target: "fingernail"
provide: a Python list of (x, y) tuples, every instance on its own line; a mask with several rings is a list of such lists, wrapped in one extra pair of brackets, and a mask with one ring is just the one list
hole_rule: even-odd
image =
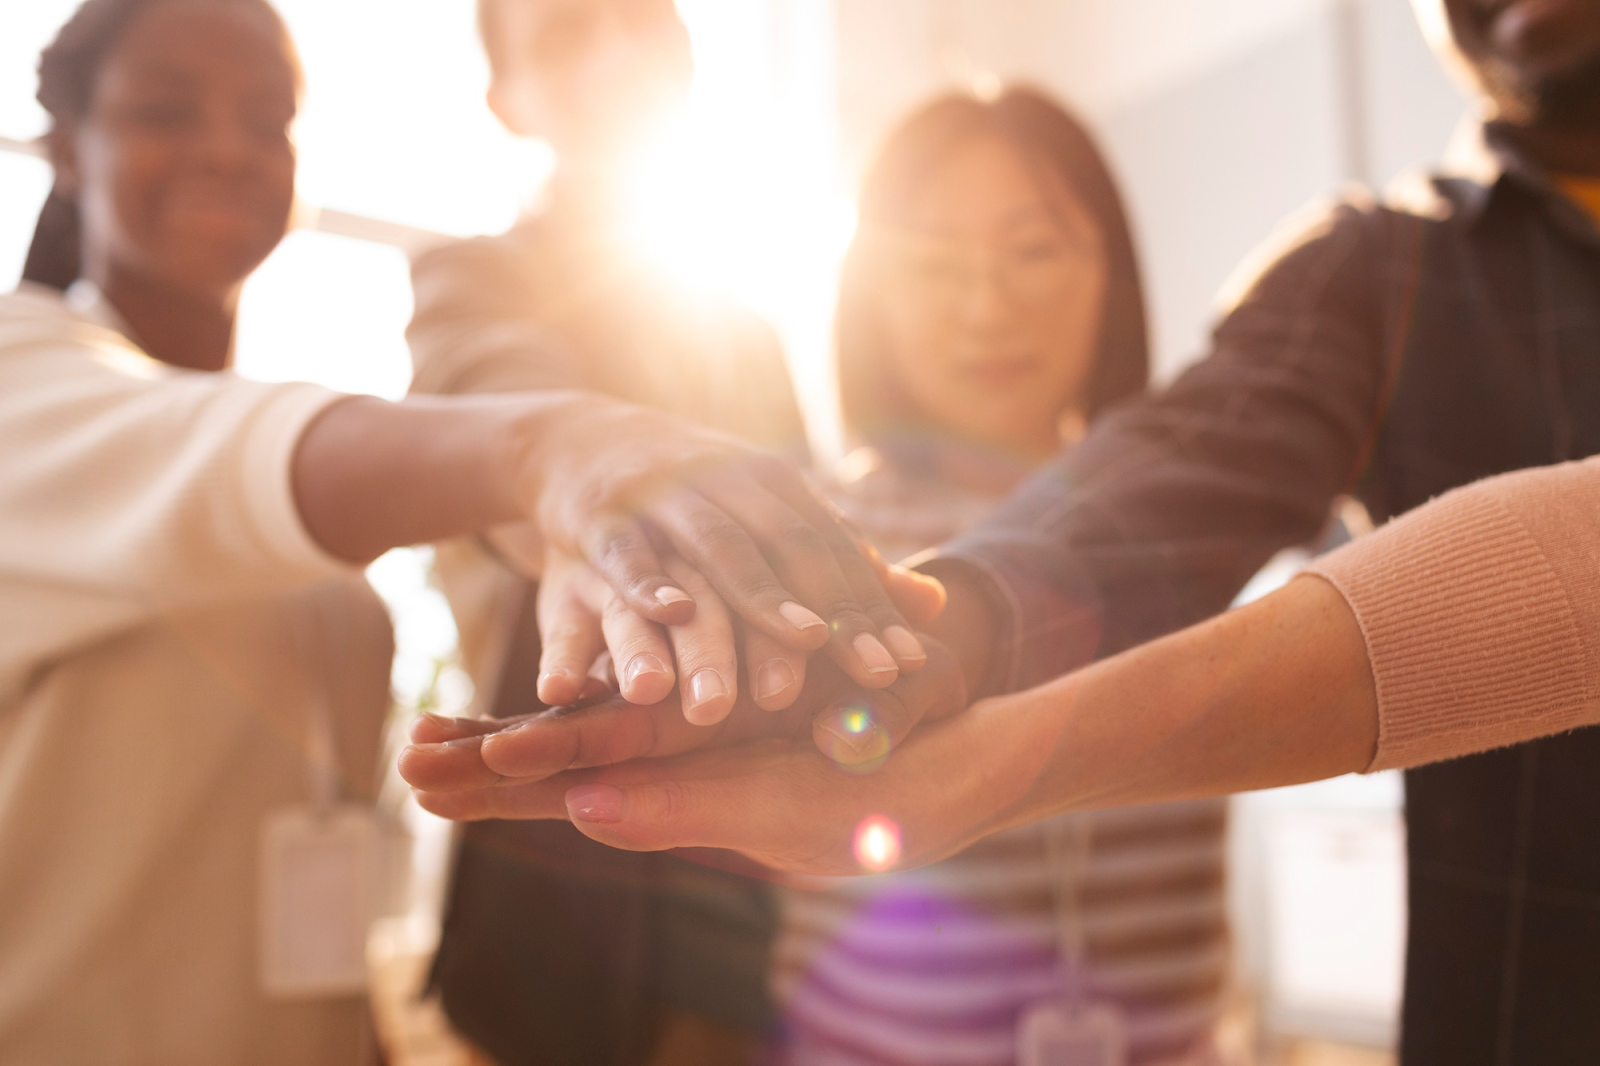
[(909, 663), (924, 662), (927, 658), (925, 649), (915, 635), (903, 626), (895, 625), (885, 629), (883, 633), (884, 641), (897, 661)]
[(784, 692), (795, 684), (796, 677), (793, 669), (787, 660), (780, 658), (774, 658), (762, 664), (757, 673), (754, 696), (758, 702), (772, 698)]
[(566, 792), (565, 801), (569, 815), (573, 820), (605, 824), (613, 824), (620, 821), (623, 796), (619, 789), (609, 785), (593, 784), (573, 787)]
[(869, 673), (878, 674), (897, 672), (898, 668), (894, 659), (876, 637), (869, 633), (860, 633), (854, 640), (852, 645), (856, 654)]
[(795, 628), (803, 631), (820, 627), (826, 627), (826, 622), (818, 615), (796, 602), (788, 601), (781, 604), (778, 608), (779, 614)]
[(575, 674), (564, 671), (548, 671), (540, 674), (538, 680), (538, 686), (542, 687), (548, 682), (558, 682), (570, 683), (576, 680)]
[(721, 674), (713, 669), (703, 669), (694, 674), (690, 682), (691, 706), (697, 707), (725, 697), (729, 689)]
[(455, 728), (455, 719), (429, 712), (421, 712), (416, 716), (418, 720), (425, 720), (437, 727), (444, 729), (451, 729)]
[(670, 586), (661, 586), (654, 592), (654, 599), (663, 606), (672, 606), (679, 603), (688, 602), (693, 603), (693, 598), (683, 590)]
[(648, 674), (655, 674), (666, 675), (668, 671), (662, 662), (652, 654), (642, 654), (630, 659), (626, 669), (625, 682), (630, 685), (636, 683), (641, 676)]
[(830, 717), (819, 724), (822, 729), (838, 740), (856, 755), (862, 755), (874, 744), (876, 727), (869, 722), (862, 731), (853, 731), (849, 725), (839, 719)]

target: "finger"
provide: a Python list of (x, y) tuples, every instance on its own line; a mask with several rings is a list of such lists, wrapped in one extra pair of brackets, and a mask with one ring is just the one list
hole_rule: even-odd
[[(707, 845), (738, 851), (763, 861), (778, 853), (807, 856), (807, 862), (827, 862), (833, 872), (860, 872), (849, 860), (849, 836), (813, 819), (817, 799), (853, 785), (813, 752), (780, 742), (753, 745), (654, 763), (634, 764), (597, 771), (592, 779), (575, 778), (564, 797), (569, 818), (581, 832), (607, 845), (627, 850), (648, 851)], [(826, 852), (837, 852), (825, 859), (816, 858)]]
[(659, 702), (669, 694), (677, 681), (672, 666), (672, 649), (665, 630), (636, 613), (620, 595), (610, 595), (600, 620), (606, 646), (610, 652), (620, 692), (630, 702), (647, 705)]
[[(880, 552), (851, 520), (800, 477), (782, 478), (779, 471), (769, 471), (763, 481), (821, 530), (866, 611), (883, 635), (885, 644), (903, 669), (916, 670), (925, 662), (925, 650), (906, 624), (907, 618), (918, 622), (931, 620), (943, 606), (943, 590), (934, 579), (910, 573), (885, 561)], [(909, 616), (891, 590), (891, 580), (916, 610)], [(935, 593), (939, 597), (936, 607), (929, 600)]]
[(572, 775), (567, 775), (558, 780), (523, 782), (508, 780), (477, 789), (454, 791), (418, 791), (415, 795), (420, 806), (436, 815), (454, 820), (466, 821), (490, 818), (511, 819), (568, 819), (563, 794), (574, 785)]
[(904, 618), (914, 626), (923, 626), (937, 618), (947, 604), (947, 593), (942, 583), (935, 578), (898, 565), (886, 564), (880, 576), (880, 581), (889, 597)]
[(805, 653), (786, 647), (762, 632), (752, 629), (746, 631), (743, 642), (748, 688), (756, 705), (765, 711), (777, 711), (791, 706), (799, 696), (805, 683), (807, 658)]
[[(679, 493), (651, 514), (666, 530), (675, 545), (709, 580), (730, 606), (751, 625), (789, 644), (766, 621), (785, 597), (802, 610), (812, 611), (825, 622), (829, 655), (861, 686), (876, 688), (891, 683), (898, 672), (896, 661), (884, 645), (828, 545), (827, 537), (757, 482), (742, 473), (723, 474), (709, 489), (717, 499), (692, 493)], [(761, 553), (758, 542), (777, 558), (781, 579)]]
[(612, 516), (587, 522), (580, 546), (581, 553), (596, 570), (640, 616), (662, 625), (685, 623), (692, 617), (694, 605), (689, 594), (675, 585), (662, 567), (658, 554), (639, 523), (631, 518)]
[(716, 738), (718, 729), (694, 726), (686, 720), (676, 699), (667, 699), (653, 706), (638, 706), (619, 699), (579, 710), (560, 708), (531, 716), (515, 728), (501, 731), (483, 739), (481, 759), (489, 769), (508, 778), (541, 778), (570, 769), (598, 766), (639, 758), (652, 758), (687, 752)]
[[(749, 531), (695, 491), (683, 490), (657, 500), (650, 508), (651, 521), (663, 532), (674, 549), (706, 578), (734, 614), (786, 645), (810, 651), (820, 647), (829, 640), (828, 622), (804, 605), (780, 581)], [(782, 506), (777, 500), (771, 500), (773, 506)]]
[(822, 527), (824, 536), (837, 559), (863, 609), (876, 627), (884, 643), (902, 670), (913, 671), (921, 668), (926, 660), (926, 652), (887, 593), (882, 578), (888, 568), (880, 553), (831, 506), (824, 512), (823, 503), (808, 496), (798, 501), (801, 507), (815, 507), (820, 513), (813, 521), (821, 521), (824, 514), (836, 520)]
[(580, 578), (575, 572), (578, 567), (561, 567), (548, 574), (539, 587), (537, 613), (541, 639), (540, 672), (537, 689), (538, 698), (547, 705), (564, 705), (581, 698), (594, 663), (606, 645), (599, 615), (586, 603), (576, 583)]
[(724, 720), (732, 709), (737, 695), (737, 657), (731, 616), (706, 579), (679, 556), (673, 555), (664, 560), (669, 576), (694, 597), (696, 606), (694, 618), (689, 623), (668, 628), (682, 691), (680, 697), (685, 718), (695, 725), (711, 725)]
[[(870, 619), (868, 630), (876, 634), (901, 668), (916, 669), (926, 660), (923, 649), (882, 587), (879, 574), (887, 568), (880, 555), (834, 506), (818, 495), (791, 465), (773, 459), (755, 464), (756, 477), (743, 470), (707, 480), (706, 496), (727, 510), (735, 520), (751, 526), (786, 584), (804, 594), (808, 591), (802, 584), (806, 576), (828, 573), (817, 569), (816, 551), (824, 552), (846, 582), (851, 600), (841, 601), (838, 615), (823, 610), (842, 646), (852, 646), (860, 626), (860, 613)], [(750, 505), (760, 499), (751, 489), (759, 486), (791, 509), (798, 522), (780, 521), (783, 510), (766, 505), (753, 512)], [(811, 554), (812, 562), (801, 558)]]
[(958, 661), (946, 648), (931, 639), (925, 642), (931, 653), (926, 668), (902, 676), (894, 685), (880, 691), (847, 693), (829, 702), (813, 719), (813, 739), (819, 749), (833, 761), (845, 767), (866, 768), (880, 763), (921, 721), (944, 718), (967, 706), (964, 676)]
[(417, 788), (435, 792), (448, 792), (482, 788), (497, 783), (501, 776), (486, 765), (480, 752), (484, 737), (473, 736), (440, 743), (411, 744), (402, 751), (398, 761), (398, 769), (403, 779)]
[(414, 743), (441, 743), (467, 737), (484, 735), (496, 731), (504, 725), (503, 721), (491, 719), (477, 719), (448, 717), (421, 711), (413, 721), (410, 730), (410, 740)]

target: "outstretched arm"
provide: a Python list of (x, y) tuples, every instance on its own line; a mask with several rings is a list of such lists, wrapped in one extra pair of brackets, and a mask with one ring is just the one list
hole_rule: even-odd
[(692, 565), (743, 623), (786, 647), (807, 651), (827, 647), (831, 658), (860, 685), (879, 688), (922, 661), (923, 651), (883, 587), (873, 561), (792, 466), (724, 435), (704, 430), (662, 413), (580, 392), (549, 392), (394, 402), (355, 397), (329, 406), (303, 433), (293, 463), (292, 486), (306, 528), (330, 553), (357, 563), (393, 546), (438, 539), (513, 521), (533, 521), (553, 548), (587, 559), (636, 615), (660, 625), (685, 625), (695, 616), (695, 601), (664, 568), (660, 546), (669, 545)]
[[(936, 860), (991, 832), (1071, 809), (1150, 803), (1295, 783), (1357, 770), (1412, 765), (1450, 758), (1600, 722), (1600, 468), (1599, 458), (1492, 478), (1446, 495), (1335, 553), (1270, 597), (1028, 691), (987, 701), (912, 734), (875, 774), (846, 774), (806, 746), (772, 744), (648, 761), (542, 780), (480, 782), (476, 788), (425, 792), (423, 803), (452, 817), (569, 816), (588, 835), (623, 848), (718, 846), (742, 850), (778, 868), (839, 874), (860, 868), (852, 851), (854, 829), (875, 814), (898, 826), (904, 865)], [(929, 685), (921, 673), (896, 683), (902, 693)]]
[[(1025, 692), (991, 699), (912, 733), (879, 768), (866, 774), (827, 758), (809, 741), (772, 741), (545, 776), (568, 763), (515, 762), (504, 757), (529, 741), (502, 735), (409, 751), (401, 766), (427, 808), (450, 818), (567, 817), (594, 839), (631, 850), (710, 845), (738, 850), (779, 869), (826, 875), (863, 872), (854, 848), (856, 828), (873, 815), (888, 819), (900, 832), (900, 865), (917, 865), (947, 856), (986, 834), (1070, 809), (1147, 803), (1309, 780), (1363, 768), (1370, 762), (1377, 730), (1376, 706), (1360, 630), (1341, 595), (1324, 580), (1306, 578), (1255, 604)], [(671, 753), (656, 732), (606, 751), (624, 732), (612, 727), (588, 739), (590, 760)], [(940, 688), (925, 671), (905, 677), (882, 694), (899, 701), (934, 700)], [(547, 735), (568, 737), (562, 754), (582, 749), (583, 711)], [(447, 759), (455, 759), (452, 778), (434, 777)]]

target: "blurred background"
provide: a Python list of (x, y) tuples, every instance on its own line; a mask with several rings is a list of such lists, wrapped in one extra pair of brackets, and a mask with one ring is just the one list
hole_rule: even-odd
[[(881, 132), (912, 105), (943, 87), (1025, 79), (1054, 91), (1092, 120), (1125, 187), (1147, 278), (1158, 379), (1166, 380), (1202, 351), (1216, 295), (1236, 266), (1294, 210), (1352, 180), (1377, 185), (1440, 154), (1465, 104), (1428, 52), (1407, 0), (816, 0), (678, 0), (692, 35), (698, 74), (687, 119), (640, 174), (635, 223), (640, 247), (694, 282), (728, 290), (768, 317), (783, 336), (818, 453), (838, 454), (829, 370), (830, 312), (838, 260), (853, 230), (853, 182)], [(237, 366), (248, 377), (307, 380), (388, 397), (403, 395), (410, 376), (403, 331), (411, 310), (406, 255), (445, 237), (501, 232), (528, 206), (526, 193), (552, 165), (544, 145), (508, 136), (482, 102), (487, 73), (475, 36), (472, 0), (278, 0), (302, 51), (309, 89), (299, 124), (301, 225), (248, 284), (241, 314)], [(1285, 1062), (1383, 1062), (1392, 1040), (1402, 972), (1404, 835), (1399, 779), (1383, 774), (1236, 799), (1233, 885), (1241, 970), (1262, 1029)], [(46, 122), (33, 100), (35, 59), (77, 0), (31, 0), (0, 6), (0, 287), (13, 286), (51, 175), (32, 144)], [(394, 685), (399, 706), (459, 710), (470, 700), (470, 684), (453, 663), (455, 633), (442, 599), (426, 585), (427, 552), (419, 549), (386, 555), (370, 574), (395, 613), (400, 647)], [(423, 872), (441, 868), (443, 835), (417, 817)], [(434, 892), (421, 892), (412, 921), (426, 924)]]

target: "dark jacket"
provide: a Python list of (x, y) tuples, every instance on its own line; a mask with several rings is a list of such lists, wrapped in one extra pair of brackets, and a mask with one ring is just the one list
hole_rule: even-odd
[[(1600, 453), (1600, 233), (1587, 215), (1491, 127), (1459, 145), (1447, 170), (1402, 182), (1381, 201), (1356, 194), (1306, 215), (1271, 249), (1215, 330), (1210, 354), (1162, 392), (1112, 413), (978, 529), (949, 546), (940, 565), (975, 566), (987, 574), (1008, 626), (990, 688), (1026, 685), (1202, 619), (1222, 609), (1275, 550), (1312, 539), (1339, 493), (1353, 492), (1379, 522), (1476, 478)], [(1410, 917), (1402, 1043), (1403, 1066), (1600, 1063), (1600, 733), (1593, 729), (1410, 772), (1407, 776)]]

